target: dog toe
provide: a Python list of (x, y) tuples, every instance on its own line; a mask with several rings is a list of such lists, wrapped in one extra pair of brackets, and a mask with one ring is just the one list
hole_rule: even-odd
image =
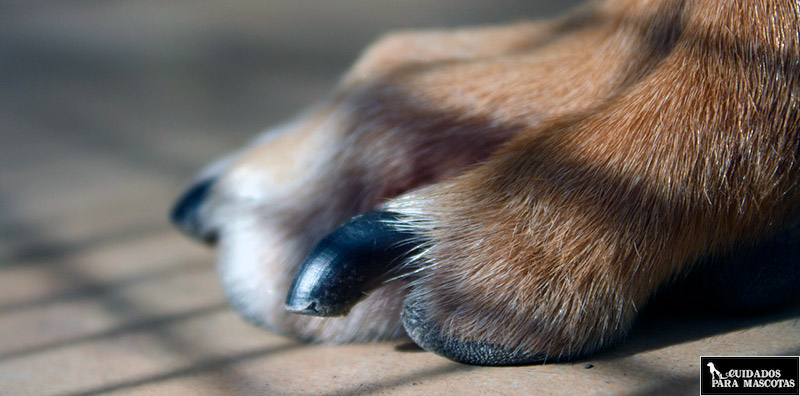
[(462, 363), (475, 365), (496, 366), (521, 365), (545, 361), (546, 356), (527, 353), (517, 349), (475, 340), (463, 340), (446, 334), (441, 327), (428, 317), (427, 310), (423, 301), (412, 292), (406, 297), (402, 314), (402, 321), (407, 333), (417, 345), (426, 350)]
[(308, 255), (301, 266), (289, 290), (285, 306), (289, 312), (317, 316), (337, 316), (346, 314), (353, 305), (370, 291), (392, 276), (397, 274), (405, 256), (409, 253), (411, 234), (402, 232), (392, 227), (390, 223), (397, 220), (396, 214), (384, 211), (372, 211), (356, 216), (326, 236)]

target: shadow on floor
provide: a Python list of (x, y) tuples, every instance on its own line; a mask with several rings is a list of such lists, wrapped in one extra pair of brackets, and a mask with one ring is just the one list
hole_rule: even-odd
[[(158, 374), (141, 378), (107, 385), (87, 390), (74, 393), (70, 393), (62, 396), (86, 396), (102, 394), (109, 392), (122, 390), (177, 378), (185, 376), (189, 376), (211, 371), (227, 371), (232, 366), (247, 361), (271, 356), (302, 347), (304, 344), (294, 343), (266, 347), (228, 356), (222, 356), (200, 361), (192, 365)], [(261, 387), (265, 394), (270, 394), (269, 390), (263, 384)], [(241, 385), (241, 383), (231, 382), (230, 386)]]

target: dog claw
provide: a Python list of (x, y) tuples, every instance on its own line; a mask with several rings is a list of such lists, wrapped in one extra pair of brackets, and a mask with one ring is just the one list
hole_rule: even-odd
[(216, 180), (212, 178), (201, 181), (194, 185), (181, 196), (174, 205), (170, 212), (169, 216), (172, 223), (185, 234), (190, 237), (198, 240), (208, 245), (215, 245), (218, 236), (216, 231), (208, 228), (204, 224), (201, 208), (209, 196)]
[(384, 211), (372, 211), (354, 217), (325, 237), (308, 255), (302, 264), (291, 285), (285, 305), (286, 310), (294, 313), (319, 316), (335, 316), (346, 315), (351, 307), (369, 291), (373, 289), (392, 276), (400, 275), (399, 268), (411, 250), (410, 243), (412, 235), (395, 229), (389, 223), (398, 219), (396, 214)]

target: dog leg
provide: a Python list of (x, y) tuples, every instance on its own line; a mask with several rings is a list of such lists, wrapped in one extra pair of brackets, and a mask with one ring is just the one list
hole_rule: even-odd
[(787, 232), (800, 207), (796, 158), (800, 125), (796, 26), (798, 22), (796, 5), (778, 2), (696, 2), (681, 3), (682, 32), (664, 59), (645, 76), (588, 114), (521, 131), (483, 164), (459, 176), (404, 195), (389, 202), (384, 209), (400, 215), (399, 229), (416, 235), (418, 255), (411, 261), (412, 287), (404, 302), (403, 322), (410, 336), (422, 347), (458, 361), (476, 364), (518, 364), (580, 356), (613, 344), (625, 335), (637, 314), (658, 287), (678, 275), (699, 258), (758, 240), (759, 236)]
[[(373, 292), (345, 318), (313, 318), (289, 314), (283, 308), (284, 297), (303, 256), (328, 232), (352, 215), (371, 209), (382, 201), (424, 183), (429, 183), (485, 157), (490, 150), (509, 136), (509, 131), (484, 136), (473, 129), (490, 129), (489, 122), (474, 123), (462, 135), (460, 115), (427, 117), (428, 106), (405, 106), (385, 94), (391, 75), (411, 65), (433, 64), (486, 56), (496, 56), (528, 46), (542, 37), (562, 34), (570, 29), (535, 23), (505, 27), (402, 34), (389, 36), (370, 48), (345, 79), (335, 95), (324, 104), (295, 121), (265, 133), (249, 147), (214, 164), (200, 174), (197, 182), (176, 205), (172, 215), (174, 222), (187, 233), (219, 247), (218, 271), (225, 291), (233, 307), (249, 321), (282, 333), (314, 341), (342, 342), (396, 337), (403, 333), (399, 317), (404, 291), (401, 284), (386, 285)], [(402, 77), (391, 82), (402, 86)]]

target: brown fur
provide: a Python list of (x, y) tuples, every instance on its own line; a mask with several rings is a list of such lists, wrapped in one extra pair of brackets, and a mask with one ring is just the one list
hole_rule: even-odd
[[(417, 219), (411, 224), (434, 240), (424, 257), (429, 268), (417, 286), (434, 320), (459, 340), (478, 340), (554, 357), (592, 351), (626, 333), (636, 312), (658, 286), (699, 258), (786, 227), (785, 220), (794, 218), (798, 206), (796, 153), (799, 122), (797, 106), (798, 3), (771, 1), (721, 2), (658, 1), (632, 8), (621, 2), (619, 30), (628, 24), (637, 26), (628, 41), (643, 45), (647, 59), (631, 59), (615, 86), (583, 112), (525, 128), (481, 166), (457, 178), (409, 196), (395, 207)], [(618, 61), (630, 48), (612, 47), (620, 55), (604, 54)], [(606, 75), (594, 73), (592, 79), (604, 81)]]
[[(551, 357), (591, 352), (624, 336), (638, 310), (658, 287), (701, 257), (781, 231), (799, 209), (797, 156), (799, 119), (798, 104), (800, 4), (787, 0), (610, 0), (594, 2), (557, 20), (487, 28), (403, 33), (387, 36), (368, 49), (328, 101), (296, 136), (287, 131), (281, 147), (254, 148), (224, 175), (222, 184), (235, 191), (241, 169), (273, 172), (276, 187), (285, 179), (304, 179), (303, 188), (286, 192), (301, 197), (284, 211), (283, 225), (303, 235), (299, 255), (347, 217), (380, 205), (406, 214), (405, 226), (428, 238), (427, 250), (411, 264), (420, 269), (412, 293), (426, 303), (432, 320), (449, 335), (462, 340), (475, 340)], [(287, 318), (282, 329), (318, 340), (326, 324), (345, 319)], [(306, 164), (310, 157), (327, 164), (312, 171)], [(297, 262), (275, 264), (291, 275)], [(396, 332), (396, 311), (384, 321)]]

